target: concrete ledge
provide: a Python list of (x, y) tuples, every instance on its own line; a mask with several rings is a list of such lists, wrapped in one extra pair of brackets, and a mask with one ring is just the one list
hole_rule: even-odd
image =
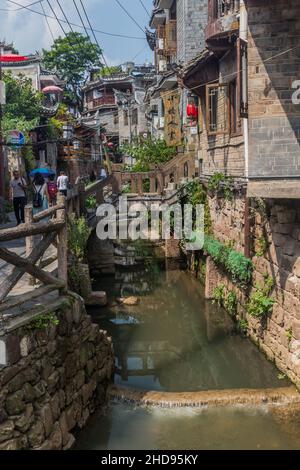
[(210, 391), (190, 392), (169, 392), (147, 391), (118, 386), (112, 386), (109, 390), (109, 396), (114, 399), (136, 404), (140, 405), (157, 406), (166, 408), (177, 407), (192, 407), (215, 406), (236, 406), (245, 405), (256, 406), (266, 404), (280, 404), (284, 405), (297, 403), (300, 404), (300, 394), (294, 386), (270, 389), (234, 389)]
[(282, 178), (283, 179), (271, 180), (249, 181), (247, 191), (247, 197), (259, 198), (282, 199), (300, 199), (300, 179), (296, 180), (289, 180)]

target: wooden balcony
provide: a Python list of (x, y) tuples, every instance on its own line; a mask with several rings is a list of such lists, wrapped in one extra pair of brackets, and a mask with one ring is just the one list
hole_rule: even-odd
[(99, 98), (93, 99), (92, 100), (87, 102), (87, 106), (88, 110), (92, 110), (96, 108), (98, 108), (102, 106), (109, 106), (116, 105), (115, 95), (106, 95)]
[(177, 52), (177, 21), (175, 20), (170, 20), (165, 26), (165, 51), (167, 55), (171, 56), (176, 54)]
[(239, 27), (238, 15), (240, 10), (240, 0), (209, 0), (208, 9), (208, 24), (205, 31), (205, 35), (208, 47), (214, 50), (223, 49), (227, 49), (231, 33), (238, 31)]

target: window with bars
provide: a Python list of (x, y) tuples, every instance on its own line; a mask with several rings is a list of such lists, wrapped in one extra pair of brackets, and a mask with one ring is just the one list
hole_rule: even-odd
[(210, 84), (206, 86), (206, 123), (208, 135), (212, 135), (225, 134), (229, 132), (229, 108), (228, 103), (229, 99), (228, 94), (228, 84)]

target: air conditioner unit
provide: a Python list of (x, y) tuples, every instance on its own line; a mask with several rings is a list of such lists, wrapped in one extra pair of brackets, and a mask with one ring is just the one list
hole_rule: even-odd
[(165, 60), (160, 60), (159, 63), (159, 72), (166, 72), (167, 70), (167, 61)]
[(165, 39), (161, 38), (159, 39), (158, 40), (158, 49), (160, 50), (164, 50), (164, 40)]

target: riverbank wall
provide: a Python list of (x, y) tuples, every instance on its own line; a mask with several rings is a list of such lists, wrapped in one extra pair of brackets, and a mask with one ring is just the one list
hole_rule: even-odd
[(49, 304), (42, 314), (29, 312), (6, 321), (1, 325), (0, 348), (1, 363), (0, 370), (0, 450), (19, 450), (24, 449), (53, 450), (70, 449), (75, 442), (74, 431), (83, 427), (92, 413), (106, 403), (108, 387), (112, 380), (114, 365), (114, 358), (112, 342), (105, 331), (100, 331), (98, 325), (93, 324), (85, 309), (82, 299), (74, 294), (68, 294)]
[[(246, 200), (245, 195), (241, 194), (229, 200), (217, 195), (208, 197), (212, 236), (217, 240), (239, 252), (248, 254), (253, 263), (253, 271), (252, 280), (248, 286), (241, 287), (237, 284), (223, 267), (215, 263), (211, 257), (207, 257), (205, 281), (207, 298), (213, 298), (215, 289), (224, 286), (225, 297), (230, 292), (235, 292), (237, 300), (237, 320), (247, 328), (247, 333), (250, 337), (276, 366), (300, 388), (300, 211), (295, 201), (291, 200)], [(268, 295), (264, 295), (273, 299), (274, 303), (270, 314), (259, 316), (249, 315), (248, 305), (254, 294), (262, 292), (271, 278), (273, 285)]]

